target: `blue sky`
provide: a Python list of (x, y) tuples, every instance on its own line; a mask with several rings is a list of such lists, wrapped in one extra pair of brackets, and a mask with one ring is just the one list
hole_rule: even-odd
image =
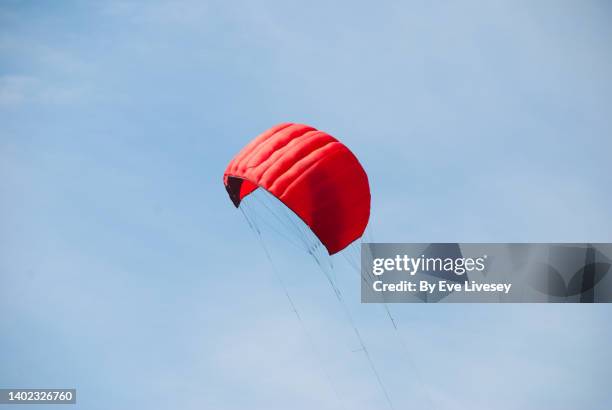
[[(77, 387), (80, 408), (286, 409), (339, 408), (319, 373), (260, 247), (222, 188), (221, 177), (227, 162), (249, 139), (279, 121), (307, 122), (342, 139), (362, 161), (372, 184), (373, 208), (370, 230), (377, 241), (573, 241), (612, 242), (612, 165), (612, 48), (611, 5), (604, 1), (560, 2), (333, 2), (155, 2), (3, 2), (0, 8), (0, 197), (0, 385), (10, 387)], [(428, 408), (421, 397), (401, 398), (403, 389), (424, 390), (438, 409), (608, 409), (612, 402), (608, 381), (611, 376), (609, 306), (453, 305), (395, 307), (421, 379), (400, 384), (396, 351), (376, 336), (379, 322), (355, 302), (381, 362), (396, 365), (386, 375), (399, 408)], [(352, 409), (383, 408), (361, 364), (340, 343), (331, 350), (347, 358), (328, 363)], [(297, 290), (318, 340), (345, 335), (336, 313), (311, 302), (329, 290), (314, 279)], [(292, 273), (306, 279), (312, 268), (302, 264)]]

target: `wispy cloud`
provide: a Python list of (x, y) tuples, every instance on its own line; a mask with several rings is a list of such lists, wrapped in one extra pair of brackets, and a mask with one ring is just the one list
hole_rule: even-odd
[(7, 107), (15, 107), (30, 104), (41, 104), (60, 105), (77, 103), (87, 96), (87, 88), (84, 86), (78, 87), (73, 85), (63, 86), (45, 81), (37, 77), (24, 75), (5, 75), (0, 77), (0, 105)]
[(109, 1), (98, 5), (102, 14), (111, 17), (123, 19), (130, 22), (154, 25), (196, 25), (201, 24), (209, 17), (210, 3), (199, 1), (189, 0), (169, 1), (165, 0), (153, 2), (123, 1)]

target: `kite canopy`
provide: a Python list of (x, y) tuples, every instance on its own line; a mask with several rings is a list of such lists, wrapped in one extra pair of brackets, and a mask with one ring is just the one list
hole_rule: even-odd
[(261, 134), (243, 148), (229, 164), (224, 174), (224, 184), (232, 202), (238, 207), (242, 199), (259, 187), (264, 188), (286, 205), (306, 223), (327, 249), (330, 255), (340, 251), (362, 235), (368, 223), (370, 208), (370, 193), (367, 175), (358, 160), (348, 148), (332, 136), (307, 125), (288, 123), (283, 123), (273, 127)]

